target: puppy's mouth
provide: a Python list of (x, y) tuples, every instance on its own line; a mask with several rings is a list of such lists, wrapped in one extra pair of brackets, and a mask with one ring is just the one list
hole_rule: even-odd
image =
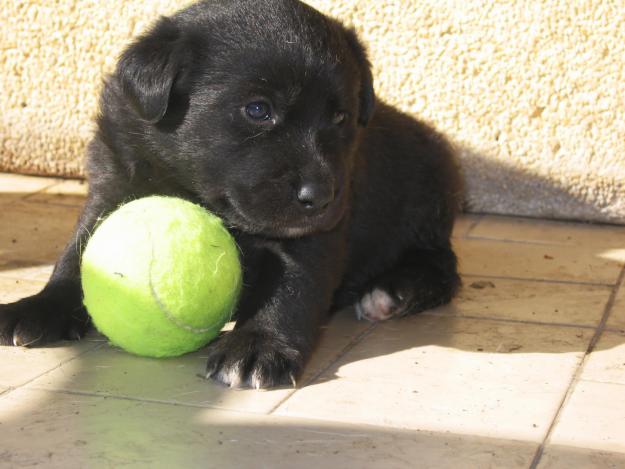
[(341, 186), (333, 201), (327, 209), (315, 215), (306, 217), (299, 220), (295, 223), (284, 227), (283, 230), (286, 237), (297, 237), (320, 232), (330, 231), (336, 227), (346, 215), (348, 203), (346, 194), (348, 192)]
[(220, 207), (216, 212), (225, 219), (228, 226), (250, 234), (281, 238), (295, 238), (322, 232), (330, 231), (336, 227), (347, 214), (348, 200), (348, 190), (341, 186), (331, 204), (324, 211), (308, 216), (289, 216), (286, 209), (283, 214), (274, 211), (273, 217), (250, 215), (250, 211), (241, 206), (235, 197), (228, 197), (220, 203)]

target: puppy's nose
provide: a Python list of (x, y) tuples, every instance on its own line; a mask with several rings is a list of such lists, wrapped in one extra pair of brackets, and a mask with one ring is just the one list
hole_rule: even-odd
[(334, 199), (334, 191), (332, 187), (327, 185), (321, 185), (316, 183), (309, 182), (301, 184), (297, 194), (297, 198), (300, 203), (307, 211), (322, 210), (326, 208)]

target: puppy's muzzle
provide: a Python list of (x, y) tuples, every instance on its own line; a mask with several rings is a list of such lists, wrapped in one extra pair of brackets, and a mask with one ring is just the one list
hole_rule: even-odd
[(304, 182), (299, 188), (297, 192), (297, 200), (304, 211), (310, 215), (318, 213), (327, 209), (330, 204), (335, 200), (335, 191), (333, 185), (325, 184), (321, 184), (313, 182)]

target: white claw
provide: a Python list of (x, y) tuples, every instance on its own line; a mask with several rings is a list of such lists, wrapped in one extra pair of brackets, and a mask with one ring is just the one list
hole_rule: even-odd
[(363, 314), (362, 306), (361, 306), (360, 302), (356, 302), (354, 305), (356, 313), (357, 320), (362, 320), (364, 315)]
[(26, 343), (18, 344), (17, 338), (16, 335), (13, 335), (13, 345), (15, 346), (19, 346), (26, 347), (38, 341), (43, 337), (43, 333), (42, 332), (39, 336)]

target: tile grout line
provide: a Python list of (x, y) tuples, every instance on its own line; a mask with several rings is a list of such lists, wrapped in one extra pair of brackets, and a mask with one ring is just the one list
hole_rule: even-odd
[(54, 371), (88, 353), (97, 350), (101, 348), (105, 345), (105, 341), (103, 343), (95, 345), (95, 346), (84, 351), (70, 358), (59, 363), (53, 367), (31, 378), (16, 386), (7, 386), (7, 388), (4, 392), (0, 393), (0, 397), (4, 397), (6, 395), (24, 387), (32, 383), (36, 380)]
[(461, 239), (480, 241), (485, 241), (498, 243), (517, 244), (550, 247), (581, 248), (585, 244), (581, 243), (570, 243), (551, 241), (547, 241), (515, 239), (499, 238), (494, 238), (486, 236), (481, 236), (469, 235)]
[[(60, 178), (49, 184), (44, 186), (37, 190), (33, 191), (32, 191), (21, 197), (18, 197), (18, 200), (25, 201), (27, 201), (28, 198), (44, 192), (48, 189), (57, 185), (61, 183), (62, 181)], [(34, 176), (35, 178), (38, 176)]]
[(578, 382), (590, 383), (601, 384), (607, 384), (615, 386), (623, 387), (624, 390), (625, 388), (625, 383), (617, 382), (613, 381), (609, 381), (597, 379), (590, 379), (587, 378), (583, 379), (579, 379)]
[[(35, 204), (41, 206), (51, 206), (61, 208), (76, 208), (76, 209), (84, 207), (84, 203), (78, 204), (68, 203), (64, 203), (52, 202), (43, 200), (43, 201), (38, 200), (26, 199), (26, 198), (21, 200), (29, 204)], [(37, 194), (32, 194), (35, 195)], [(85, 199), (86, 201), (86, 196)]]
[[(518, 319), (510, 319), (491, 316), (482, 316), (458, 314), (448, 314), (425, 311), (418, 314), (423, 316), (444, 318), (461, 319), (465, 319), (485, 321), (501, 322), (506, 323), (529, 325), (570, 328), (589, 329), (596, 329), (599, 325), (578, 324), (537, 321), (533, 321)], [(611, 328), (607, 328), (608, 331), (613, 332), (615, 331)]]
[(485, 241), (498, 243), (517, 244), (539, 246), (546, 246), (569, 247), (578, 248), (581, 246), (577, 244), (568, 244), (556, 242), (543, 241), (517, 240), (513, 239), (499, 238), (492, 238), (485, 236), (481, 236), (469, 235), (464, 238), (468, 240)]
[[(613, 288), (619, 283), (603, 283), (582, 281), (566, 280), (561, 280), (542, 278), (522, 277), (480, 274), (466, 273), (460, 272), (461, 277), (476, 278), (484, 278), (491, 279), (508, 280), (521, 281), (537, 283), (558, 284), (580, 286), (585, 286), (604, 287)], [(618, 278), (617, 280), (614, 282), (618, 282)]]
[[(11, 281), (15, 281), (16, 283), (23, 282), (27, 282), (35, 284), (39, 284), (42, 288), (46, 285), (47, 281), (45, 280), (39, 280), (30, 278), (7, 275), (4, 275), (0, 270), (0, 280)], [(3, 290), (1, 293), (2, 294), (6, 293)], [(4, 301), (6, 300), (1, 300)]]
[(462, 215), (483, 216), (496, 219), (502, 221), (519, 219), (528, 222), (544, 221), (558, 225), (575, 225), (590, 226), (613, 227), (622, 227), (622, 224), (612, 222), (596, 222), (583, 219), (567, 218), (553, 218), (536, 216), (519, 214), (511, 214), (492, 212), (484, 212), (467, 210), (462, 212)]
[[(46, 204), (50, 204), (47, 202), (43, 202), (34, 200), (30, 200), (40, 194), (44, 194), (49, 189), (61, 184), (66, 181), (70, 180), (81, 181), (79, 180), (85, 181), (85, 178), (76, 178), (66, 177), (52, 176), (55, 180), (49, 184), (42, 186), (39, 190), (31, 191), (20, 197), (17, 197), (16, 201), (24, 202), (30, 204), (34, 203), (39, 205)], [(66, 208), (81, 208), (84, 204), (77, 205), (75, 204), (64, 204), (52, 203), (49, 205)], [(34, 175), (24, 175), (33, 178), (37, 178), (40, 176)], [(3, 173), (7, 175), (12, 173)]]
[[(376, 329), (378, 323), (373, 323), (354, 338), (336, 355), (334, 359), (330, 360), (329, 363), (308, 379), (302, 384), (302, 387), (309, 385), (317, 379), (331, 367), (347, 354), (351, 350)], [(295, 388), (294, 391), (277, 402), (269, 411), (266, 415), (273, 415), (275, 411), (294, 395), (300, 388)]]
[(32, 259), (22, 264), (18, 263), (9, 264), (16, 261), (9, 260), (8, 264), (0, 265), (0, 279), (22, 280), (43, 283), (44, 285), (49, 281), (52, 271), (48, 274), (46, 280), (40, 279), (30, 278), (26, 276), (22, 276), (4, 273), (13, 269), (21, 269), (38, 268), (42, 269), (48, 267), (53, 267), (55, 264), (55, 260)]
[(471, 222), (469, 226), (460, 238), (469, 239), (473, 230), (484, 220), (485, 216), (484, 214), (480, 214), (482, 215), (478, 215), (476, 219)]
[(373, 322), (365, 329), (359, 334), (349, 341), (340, 351), (335, 357), (336, 358), (330, 360), (326, 366), (325, 366), (312, 376), (303, 384), (307, 385), (310, 384), (320, 377), (324, 372), (337, 362), (347, 353), (352, 349), (364, 339), (377, 327), (379, 323)]
[(530, 465), (530, 469), (536, 469), (541, 459), (545, 449), (557, 424), (565, 406), (572, 394), (576, 384), (580, 379), (583, 369), (588, 358), (595, 348), (599, 340), (606, 328), (607, 319), (608, 320), (621, 285), (622, 285), (625, 278), (625, 266), (622, 266), (619, 274), (617, 282), (611, 293), (607, 302), (600, 322), (596, 329), (595, 333), (591, 339), (585, 353), (577, 367), (570, 381), (566, 391), (546, 432), (542, 442), (539, 446)]
[(369, 335), (373, 332), (373, 331), (379, 324), (379, 322), (372, 322), (368, 327), (355, 337), (346, 344), (336, 356), (334, 359), (330, 360), (330, 362), (324, 367), (308, 379), (304, 384), (308, 385), (313, 382), (323, 374), (329, 368), (337, 362), (348, 352), (352, 349)]
[(184, 407), (222, 411), (238, 413), (238, 414), (269, 415), (261, 411), (243, 410), (235, 408), (225, 407), (212, 404), (208, 404), (188, 402), (184, 402), (172, 400), (137, 397), (117, 394), (97, 392), (93, 392), (60, 388), (52, 388), (38, 387), (34, 386), (26, 389), (29, 391), (34, 391), (57, 394), (81, 396), (87, 397), (128, 401), (142, 403), (176, 406), (177, 407)]

